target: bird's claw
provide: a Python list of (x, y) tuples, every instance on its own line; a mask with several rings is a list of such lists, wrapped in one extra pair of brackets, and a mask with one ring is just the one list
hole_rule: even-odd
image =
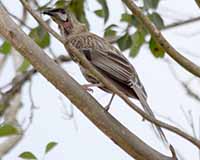
[(105, 111), (108, 112), (110, 108), (110, 105), (106, 105), (104, 108)]
[(93, 89), (85, 85), (82, 85), (82, 87), (85, 91), (90, 92), (92, 92), (93, 94), (94, 90)]
[(107, 113), (110, 108), (110, 106), (105, 106), (104, 109)]

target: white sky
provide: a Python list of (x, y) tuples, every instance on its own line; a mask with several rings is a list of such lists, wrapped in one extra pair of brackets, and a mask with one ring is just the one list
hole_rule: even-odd
[[(75, 118), (72, 120), (66, 120), (63, 113), (64, 107), (59, 99), (60, 93), (48, 82), (38, 73), (33, 79), (33, 87), (34, 103), (40, 108), (34, 111), (34, 116), (33, 123), (27, 132), (24, 138), (10, 154), (6, 156), (3, 160), (18, 160), (17, 156), (24, 151), (31, 151), (40, 159), (42, 159), (45, 146), (48, 142), (53, 141), (58, 142), (58, 146), (51, 152), (47, 155), (46, 159), (51, 160), (60, 159), (86, 159), (90, 160), (95, 159), (99, 160), (104, 159), (127, 160), (132, 158), (128, 155), (103, 134), (80, 112), (74, 107)], [(186, 110), (191, 110), (194, 117), (196, 128), (198, 128), (198, 123), (200, 107), (199, 103), (187, 97), (185, 92), (180, 85), (174, 78), (169, 69), (167, 64), (161, 59), (155, 59), (151, 54), (147, 46), (143, 46), (139, 55), (134, 59), (129, 58), (131, 62), (135, 67), (148, 93), (148, 101), (155, 113), (170, 117), (185, 128), (190, 134), (191, 131), (183, 116), (180, 106)], [(156, 138), (150, 128), (148, 123), (143, 122), (139, 116), (126, 105), (123, 101), (116, 97), (111, 108), (110, 113), (147, 143), (163, 153), (170, 154)], [(183, 53), (198, 64), (200, 64), (200, 59), (190, 56), (190, 52), (199, 56), (200, 44), (199, 23), (194, 24), (169, 30), (163, 33), (173, 46)], [(159, 10), (169, 23), (175, 20), (180, 20), (198, 16), (199, 12), (197, 7), (194, 1), (180, 0), (162, 0), (159, 7)], [(166, 131), (167, 136), (169, 140), (180, 152), (187, 159), (198, 160), (198, 150), (194, 146), (170, 132)], [(92, 32), (101, 35), (104, 27), (102, 21), (94, 15), (91, 11), (100, 8), (93, 0), (88, 0), (90, 10), (87, 14), (89, 20), (90, 20)], [(115, 0), (115, 2), (108, 0), (111, 13), (110, 19), (107, 25), (111, 23), (119, 22), (121, 12), (123, 8), (121, 4), (120, 0)], [(78, 81), (82, 84), (86, 83), (75, 63), (71, 62), (62, 66), (63, 68)], [(23, 97), (24, 107), (20, 113), (20, 122), (28, 119), (27, 115), (30, 105), (29, 98), (27, 93), (29, 84), (25, 84)], [(18, 0), (2, 0), (12, 13), (19, 15), (20, 7)], [(93, 94), (102, 104), (106, 104), (111, 95), (104, 92), (96, 88)], [(12, 67), (12, 60), (10, 60), (0, 79), (0, 84), (6, 84), (11, 77), (9, 73)], [(192, 76), (182, 68), (178, 66), (170, 59), (176, 67), (178, 73), (183, 79), (187, 79)], [(58, 53), (65, 53), (64, 47), (54, 40), (54, 51)], [(70, 109), (70, 104), (68, 100), (62, 96), (65, 104), (66, 108)], [(198, 92), (199, 82), (194, 81), (194, 86)], [(37, 23), (29, 21), (33, 25)], [(52, 26), (56, 29), (56, 24)]]

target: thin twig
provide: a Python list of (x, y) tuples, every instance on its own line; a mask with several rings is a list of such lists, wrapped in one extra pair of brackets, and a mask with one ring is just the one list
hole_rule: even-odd
[(180, 21), (175, 22), (165, 26), (162, 30), (165, 30), (174, 28), (184, 25), (192, 23), (199, 21), (200, 21), (200, 16), (196, 17), (194, 17), (186, 20)]
[(7, 55), (3, 55), (2, 59), (0, 61), (0, 75), (1, 75), (4, 65), (5, 64), (7, 59), (8, 59), (8, 56)]
[[(13, 78), (12, 82), (8, 84), (12, 86), (11, 87), (8, 91), (1, 93), (3, 94), (0, 100), (0, 104), (2, 104), (3, 108), (1, 108), (0, 113), (1, 116), (7, 108), (8, 105), (10, 101), (13, 97), (14, 95), (20, 91), (22, 87), (25, 83), (25, 82), (29, 81), (32, 76), (36, 73), (38, 72), (34, 69), (30, 69), (32, 70), (27, 71), (24, 73), (22, 73)], [(68, 56), (64, 56), (62, 55), (57, 58), (53, 60), (56, 62), (67, 62), (71, 61), (71, 58)]]
[(8, 12), (11, 17), (12, 17), (20, 23), (20, 25), (22, 25), (28, 29), (31, 30), (33, 29), (29, 26), (22, 20), (20, 18), (9, 12)]
[(200, 102), (200, 96), (196, 93), (190, 88), (188, 83), (181, 80), (180, 79), (177, 74), (173, 66), (172, 65), (171, 61), (167, 60), (169, 59), (165, 59), (163, 60), (167, 63), (170, 70), (175, 79), (179, 82), (186, 91), (186, 92), (188, 95), (188, 96), (192, 98), (198, 102)]
[(29, 126), (32, 124), (33, 120), (34, 113), (34, 109), (38, 108), (35, 104), (33, 99), (32, 88), (32, 77), (30, 76), (31, 77), (29, 83), (29, 96), (31, 104), (30, 109), (29, 124)]
[(15, 15), (8, 11), (4, 4), (0, 1), (0, 5), (2, 5), (2, 6), (8, 13), (8, 14), (20, 23), (20, 27), (22, 25), (30, 30), (33, 29), (25, 23), (27, 16), (26, 14), (27, 12), (23, 10), (23, 14), (22, 19), (21, 19)]
[(62, 42), (64, 42), (64, 39), (52, 29), (48, 26), (48, 24), (43, 21), (38, 13), (35, 12), (27, 2), (26, 0), (20, 0), (20, 1), (23, 5), (35, 19), (36, 21), (37, 19), (38, 23), (42, 25), (46, 30), (47, 31), (52, 34), (55, 38)]
[(22, 138), (23, 136), (23, 131), (21, 125), (18, 123), (17, 118), (17, 114), (20, 108), (21, 108), (21, 104), (20, 95), (16, 95), (14, 99), (14, 103), (11, 104), (8, 109), (4, 115), (5, 122), (6, 124), (10, 124), (15, 127), (18, 131), (18, 133), (17, 135), (13, 135), (9, 137), (4, 141), (0, 144), (0, 158), (1, 158), (15, 147)]

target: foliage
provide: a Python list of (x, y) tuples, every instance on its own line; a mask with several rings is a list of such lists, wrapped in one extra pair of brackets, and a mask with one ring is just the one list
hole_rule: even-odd
[(18, 133), (17, 129), (13, 126), (10, 124), (2, 124), (0, 127), (0, 137), (3, 137), (13, 135)]
[(9, 54), (11, 50), (11, 46), (9, 42), (8, 41), (4, 41), (2, 45), (0, 47), (0, 53), (5, 54), (5, 55)]
[(34, 40), (41, 48), (45, 48), (49, 46), (50, 44), (50, 37), (49, 33), (44, 30), (44, 28), (39, 25), (39, 26), (36, 27), (32, 29), (30, 33), (29, 34), (30, 37), (34, 39)]
[(20, 72), (24, 72), (29, 68), (30, 64), (30, 63), (25, 57), (22, 63), (18, 69), (16, 70)]
[(28, 160), (29, 159), (33, 160), (37, 160), (36, 156), (32, 153), (28, 151), (26, 152), (24, 152), (19, 155), (20, 158)]
[(99, 10), (96, 10), (95, 12), (96, 14), (101, 17), (104, 17), (104, 23), (106, 23), (109, 17), (109, 11), (108, 6), (106, 0), (97, 0), (101, 6), (103, 8)]
[[(21, 159), (30, 160), (37, 160), (38, 159), (33, 153), (29, 151), (26, 151), (22, 153), (17, 157), (20, 157)], [(58, 143), (53, 141), (51, 142), (50, 142), (46, 145), (45, 150), (43, 157), (45, 157), (46, 153), (47, 154), (55, 148)]]
[(118, 25), (112, 24), (110, 25), (109, 26), (105, 28), (104, 35), (104, 37), (116, 36), (117, 31), (114, 29), (118, 27), (116, 26)]
[(162, 57), (160, 58), (164, 57), (164, 55), (165, 51), (161, 48), (161, 46), (156, 43), (153, 38), (151, 38), (149, 43), (149, 47), (152, 53), (155, 57)]

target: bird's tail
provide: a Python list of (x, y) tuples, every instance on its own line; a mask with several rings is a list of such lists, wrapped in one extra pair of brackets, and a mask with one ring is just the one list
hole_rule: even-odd
[[(133, 89), (137, 96), (140, 102), (143, 107), (144, 111), (150, 116), (156, 119), (154, 114), (147, 102), (146, 100), (146, 96), (145, 96), (141, 87), (142, 86), (137, 85), (137, 83), (132, 80), (131, 80), (129, 84), (132, 89)], [(168, 140), (167, 139), (164, 133), (160, 127), (156, 125), (152, 124), (152, 126), (156, 135), (161, 138), (162, 141), (165, 145), (169, 146)]]

